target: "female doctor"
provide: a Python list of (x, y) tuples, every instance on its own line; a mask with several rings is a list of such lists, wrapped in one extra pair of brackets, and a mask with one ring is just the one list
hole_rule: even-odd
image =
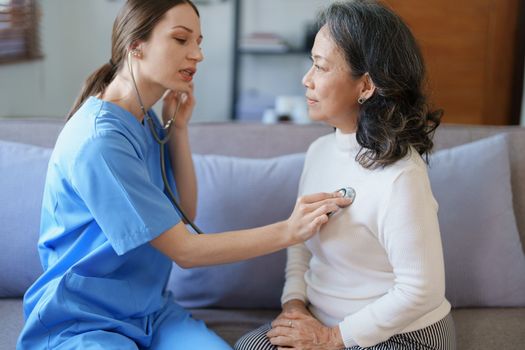
[[(198, 10), (189, 0), (127, 0), (113, 25), (111, 60), (88, 78), (58, 139), (49, 164), (43, 201), (39, 250), (44, 273), (27, 291), (24, 300), (25, 325), (17, 343), (17, 349), (220, 349), (231, 349), (226, 343), (173, 301), (165, 287), (173, 261), (183, 267), (228, 263), (273, 252), (308, 239), (328, 220), (327, 213), (350, 204), (349, 200), (332, 193), (321, 193), (300, 197), (289, 219), (260, 228), (209, 235), (198, 235), (188, 232), (172, 202), (166, 194), (161, 165), (168, 169), (165, 180), (176, 190), (182, 209), (191, 220), (196, 212), (196, 182), (188, 139), (188, 122), (195, 104), (192, 81), (197, 65), (203, 58), (199, 45), (202, 39)], [(164, 95), (162, 116), (163, 123), (172, 125), (167, 132), (149, 109)], [(162, 147), (154, 140), (162, 137), (171, 129), (171, 139)], [(165, 146), (170, 156), (161, 163), (159, 154)]]

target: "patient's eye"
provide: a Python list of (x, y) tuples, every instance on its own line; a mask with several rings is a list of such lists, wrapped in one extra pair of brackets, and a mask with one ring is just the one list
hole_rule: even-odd
[(310, 58), (311, 62), (312, 60), (312, 65), (315, 69), (317, 71), (326, 71), (326, 68), (319, 64), (318, 60), (312, 56)]

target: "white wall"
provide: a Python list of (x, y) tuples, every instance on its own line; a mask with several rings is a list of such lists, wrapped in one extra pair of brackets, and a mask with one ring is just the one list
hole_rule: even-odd
[[(0, 117), (9, 116), (64, 117), (76, 97), (85, 78), (110, 58), (110, 40), (112, 23), (124, 0), (40, 0), (43, 15), (41, 29), (44, 59), (31, 63), (0, 65)], [(205, 57), (195, 78), (195, 92), (197, 100), (193, 121), (220, 121), (229, 119), (233, 52), (233, 0), (212, 1), (207, 5), (199, 5), (204, 42), (202, 46)], [(255, 31), (273, 31), (281, 34), (293, 44), (302, 43), (305, 23), (313, 19), (318, 8), (331, 1), (321, 0), (242, 0), (244, 8), (243, 15), (243, 34)], [(300, 79), (310, 64), (308, 57), (249, 57), (243, 56), (243, 76), (241, 88), (246, 91), (250, 89), (275, 94), (304, 94)]]
[[(0, 65), (0, 117), (11, 116), (64, 117), (77, 95), (84, 80), (90, 73), (109, 59), (112, 22), (124, 0), (40, 0), (42, 11), (41, 31), (44, 59), (31, 63)], [(205, 58), (195, 79), (195, 90), (197, 101), (193, 121), (223, 121), (229, 118), (231, 78), (232, 74), (233, 1), (227, 0), (199, 6), (204, 40), (202, 45)], [(244, 5), (242, 33), (246, 34), (255, 31), (270, 31), (279, 33), (293, 45), (302, 44), (305, 23), (312, 20), (318, 9), (334, 0), (242, 0)], [(264, 94), (283, 95), (303, 94), (304, 90), (301, 84), (301, 78), (310, 63), (307, 57), (294, 56), (262, 57), (242, 56), (242, 89)], [(525, 92), (524, 88), (521, 122), (525, 126)]]
[(233, 52), (233, 2), (227, 1), (225, 2), (216, 2), (209, 5), (200, 5), (199, 10), (201, 17), (202, 32), (204, 39), (202, 45), (204, 60), (198, 67), (198, 72), (195, 78), (195, 92), (197, 103), (192, 121), (225, 121), (230, 119), (230, 98)]
[(118, 5), (104, 0), (87, 1), (77, 0), (41, 0), (42, 16), (41, 28), (42, 48), (45, 58), (32, 63), (0, 65), (0, 116), (38, 116), (61, 117), (66, 114), (78, 93), (83, 80), (88, 74), (109, 57), (109, 39), (111, 31), (111, 19), (117, 11)]
[[(270, 32), (277, 33), (281, 36), (293, 47), (303, 47), (306, 25), (314, 21), (318, 10), (332, 1), (322, 0), (296, 0), (278, 1), (243, 0), (242, 26), (241, 33), (245, 35), (254, 32)], [(267, 93), (282, 94), (304, 94), (304, 89), (301, 82), (302, 77), (311, 64), (309, 54), (304, 55), (276, 56), (258, 56), (244, 55), (242, 58), (244, 66), (243, 72), (242, 87)]]
[[(0, 117), (11, 116), (64, 117), (68, 111), (77, 95), (85, 78), (110, 58), (110, 40), (113, 21), (123, 1), (93, 0), (41, 0), (42, 17), (41, 26), (42, 47), (45, 58), (39, 61), (28, 63), (0, 65)], [(229, 94), (231, 70), (232, 42), (232, 3), (228, 1), (200, 7), (203, 35), (205, 39), (202, 46), (206, 59), (200, 66), (195, 81), (195, 93), (198, 101), (193, 121), (207, 121), (226, 120), (229, 109)]]
[[(303, 76), (311, 65), (309, 54), (281, 55), (253, 55), (249, 54), (241, 55), (241, 77), (239, 86), (240, 96), (237, 116), (241, 119), (246, 120), (259, 119), (263, 110), (274, 108), (275, 97), (281, 95), (288, 95), (303, 96), (305, 90), (301, 81)], [(304, 48), (305, 33), (307, 25), (315, 22), (317, 11), (335, 0), (289, 0), (285, 1), (271, 0), (262, 1), (258, 0), (242, 0), (243, 8), (242, 14), (241, 37), (256, 32), (267, 32), (279, 34), (292, 48)]]

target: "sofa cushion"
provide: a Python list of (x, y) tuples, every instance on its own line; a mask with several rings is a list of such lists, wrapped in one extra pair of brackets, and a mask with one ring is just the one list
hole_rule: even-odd
[[(196, 223), (205, 233), (251, 228), (276, 222), (287, 218), (292, 212), (297, 194), (299, 178), (304, 160), (304, 154), (293, 154), (269, 159), (255, 159), (210, 155), (195, 155), (194, 160), (199, 189), (197, 217)], [(241, 262), (216, 266), (188, 269), (181, 269), (175, 263), (168, 286), (173, 292), (177, 301), (185, 307), (199, 307), (276, 308), (280, 306), (280, 296), (284, 282), (285, 250), (268, 255)]]
[(506, 135), (497, 135), (471, 143), (440, 151), (431, 157), (429, 174), (434, 195), (439, 204), (439, 219), (442, 236), (446, 273), (446, 291), (447, 297), (455, 307), (476, 306), (525, 306), (525, 256), (523, 252), (516, 224), (512, 201), (512, 193), (510, 181), (510, 168)]
[[(514, 218), (506, 142), (504, 136), (497, 136), (461, 146), (440, 151), (433, 155), (429, 172), (434, 194), (440, 204), (439, 215), (443, 240), (447, 280), (447, 296), (454, 306), (506, 306), (525, 305), (525, 258), (521, 249)], [(206, 233), (258, 226), (285, 219), (292, 210), (304, 155), (298, 154), (268, 159), (251, 159), (220, 156), (194, 156), (199, 185), (199, 213), (197, 222)], [(0, 212), (0, 238), (6, 248), (0, 258), (0, 297), (20, 296), (41, 272), (36, 246), (38, 236), (41, 200), (46, 169), (51, 149), (0, 141), (0, 190), (3, 206)], [(175, 266), (169, 286), (183, 305), (191, 307), (278, 307), (283, 280), (285, 256), (282, 251), (268, 256), (234, 264), (212, 267), (182, 270)]]
[(5, 248), (0, 256), (0, 297), (14, 297), (21, 296), (29, 286), (42, 272), (37, 250), (41, 205), (46, 171), (51, 149), (11, 142), (0, 141), (0, 189), (2, 209), (0, 213), (0, 241)]
[[(439, 203), (439, 217), (444, 250), (447, 290), (447, 297), (455, 307), (470, 306), (525, 306), (525, 256), (522, 252), (513, 209), (507, 144), (505, 136), (499, 135), (468, 144), (436, 152), (431, 158), (429, 174), (434, 195)], [(197, 222), (205, 232), (215, 232), (263, 225), (285, 218), (292, 208), (303, 157), (298, 155), (268, 159), (253, 159), (219, 156), (195, 156), (195, 163), (199, 186), (199, 205)], [(185, 270), (175, 267), (169, 284), (179, 302), (187, 307), (274, 307), (279, 305), (285, 259), (283, 251), (268, 256), (234, 264)], [(231, 188), (228, 192), (216, 189)]]

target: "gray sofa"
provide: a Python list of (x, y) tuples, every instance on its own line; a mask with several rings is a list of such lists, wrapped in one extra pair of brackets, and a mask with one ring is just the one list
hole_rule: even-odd
[[(191, 129), (192, 152), (200, 154), (219, 154), (237, 157), (270, 158), (285, 154), (305, 152), (309, 144), (318, 137), (331, 132), (331, 128), (320, 125), (267, 125), (226, 123), (222, 124), (192, 124)], [(481, 302), (461, 299), (462, 306), (472, 304), (468, 307), (457, 307), (453, 309), (458, 339), (458, 349), (465, 350), (504, 349), (525, 349), (525, 304), (503, 307), (505, 300), (500, 300), (488, 307)], [(0, 266), (0, 292), (4, 293), (0, 303), (0, 349), (14, 349), (18, 334), (23, 324), (21, 293), (11, 292), (1, 285), (9, 282), (8, 278), (13, 278), (8, 272), (15, 267), (32, 270), (29, 276), (37, 276), (40, 271), (36, 248), (37, 226), (30, 232), (6, 232), (4, 223), (0, 222), (0, 238), (5, 251), (15, 250), (19, 253), (13, 259), (19, 259)], [(521, 241), (525, 244), (525, 128), (512, 127), (457, 126), (446, 125), (439, 127), (435, 140), (437, 150), (446, 149), (501, 133), (508, 133), (510, 165), (511, 169), (510, 180), (512, 191), (512, 204)], [(204, 308), (197, 303), (193, 311), (195, 317), (205, 320), (208, 325), (232, 344), (244, 333), (272, 319), (280, 312), (275, 307), (247, 308), (244, 303), (237, 308), (234, 301), (225, 306), (221, 303)], [(62, 120), (46, 119), (1, 119), (0, 124), (0, 140), (30, 144), (43, 147), (52, 147), (63, 124)], [(21, 235), (31, 235), (33, 243), (21, 249), (19, 241), (23, 240)], [(0, 204), (2, 210), (12, 205), (12, 198), (2, 197)], [(518, 301), (522, 292), (525, 296), (525, 288), (512, 295)], [(227, 195), (231, 189), (223, 187), (215, 189)], [(477, 286), (471, 286), (473, 294), (477, 293)], [(0, 193), (5, 192), (1, 187), (5, 185), (0, 180)], [(458, 286), (447, 285), (447, 291)], [(516, 273), (525, 276), (525, 269)], [(475, 242), (469, 242), (473, 248), (479, 243)], [(519, 250), (522, 256), (524, 249), (522, 245)], [(25, 220), (22, 216), (13, 219)], [(471, 273), (466, 270), (465, 277)], [(251, 276), (258, 279), (262, 276)]]

